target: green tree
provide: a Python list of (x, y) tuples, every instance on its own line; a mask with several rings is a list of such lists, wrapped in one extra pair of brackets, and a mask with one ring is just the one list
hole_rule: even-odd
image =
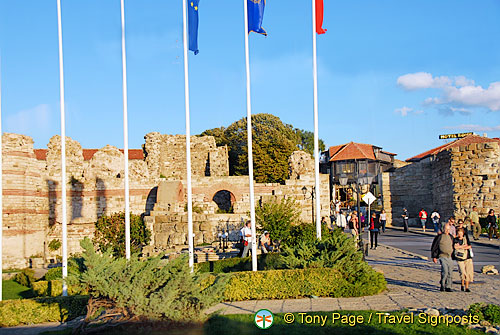
[[(121, 212), (119, 213), (115, 213), (110, 216), (101, 216), (95, 224), (94, 242), (102, 252), (111, 251), (116, 256), (125, 257), (125, 214)], [(130, 216), (130, 229), (131, 249), (132, 253), (137, 253), (141, 251), (143, 247), (149, 243), (151, 235), (151, 233), (144, 223), (142, 217), (131, 213)]]
[(300, 215), (300, 211), (298, 206), (294, 200), (289, 198), (278, 201), (276, 200), (262, 203), (255, 208), (256, 219), (256, 223), (261, 227), (263, 231), (269, 231), (272, 239), (277, 239), (282, 241), (282, 243), (286, 243), (291, 237), (291, 233), (295, 224), (299, 224)]
[[(314, 156), (314, 132), (303, 130), (297, 128), (294, 130), (297, 135), (299, 142), (298, 140), (297, 147), (301, 150), (307, 152), (313, 156)], [(319, 149), (321, 152), (325, 150), (325, 145), (323, 141), (324, 140), (318, 139)]]
[[(283, 123), (279, 118), (270, 114), (256, 114), (252, 116), (252, 128), (254, 163), (254, 173), (256, 181), (261, 183), (270, 182), (276, 182), (283, 183), (288, 176), (288, 160), (293, 151), (298, 150), (302, 150), (314, 154), (313, 133), (295, 128), (291, 125)], [(244, 118), (233, 123), (227, 128), (222, 127), (206, 130), (201, 135), (214, 136), (216, 141), (217, 145), (227, 145), (229, 153), (229, 166), (231, 175), (248, 175), (247, 128), (247, 120)], [(324, 143), (320, 140), (320, 149), (324, 150)]]

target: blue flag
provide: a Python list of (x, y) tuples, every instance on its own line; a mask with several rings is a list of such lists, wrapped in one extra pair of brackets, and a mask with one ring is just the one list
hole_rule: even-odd
[(198, 10), (199, 0), (184, 0), (188, 2), (188, 24), (189, 46), (189, 50), (193, 51), (195, 55), (199, 53), (198, 46), (198, 20), (199, 22), (198, 14)]
[(267, 36), (267, 32), (262, 28), (263, 17), (266, 0), (247, 0), (248, 8), (248, 32), (255, 32)]

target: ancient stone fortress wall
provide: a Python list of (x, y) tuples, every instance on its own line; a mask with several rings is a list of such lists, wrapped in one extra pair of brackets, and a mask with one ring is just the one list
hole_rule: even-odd
[[(27, 266), (30, 256), (41, 256), (46, 259), (55, 258), (61, 251), (50, 252), (47, 245), (54, 239), (61, 239), (61, 187), (60, 136), (54, 136), (47, 145), (47, 149), (34, 149), (32, 139), (28, 136), (5, 133), (3, 139), (3, 268), (21, 268)], [(161, 249), (185, 243), (187, 227), (185, 180), (185, 136), (150, 133), (145, 136), (145, 142), (143, 150), (129, 150), (130, 194), (130, 208), (132, 213), (145, 215), (146, 221), (153, 231), (152, 249)], [(79, 242), (84, 236), (93, 236), (95, 220), (102, 215), (124, 211), (124, 151), (109, 145), (99, 149), (83, 149), (77, 141), (66, 138), (68, 247), (69, 253), (80, 252)], [(215, 240), (222, 229), (229, 231), (233, 236), (246, 219), (249, 210), (248, 177), (229, 177), (227, 147), (217, 147), (213, 137), (198, 137), (192, 136), (193, 203), (198, 213), (194, 214), (196, 238), (196, 243), (209, 242)], [(302, 209), (302, 219), (308, 223), (311, 219), (311, 199), (304, 199), (301, 188), (305, 186), (310, 190), (314, 182), (313, 175), (300, 169), (286, 185), (272, 184), (255, 184), (256, 201), (289, 196), (296, 198)], [(328, 216), (328, 176), (322, 176), (321, 216)], [(223, 213), (213, 199), (228, 197), (231, 202), (231, 213)], [(157, 203), (157, 196), (163, 200)]]
[(401, 215), (403, 207), (407, 207), (415, 225), (418, 213), (423, 206), (429, 214), (435, 209), (439, 211), (443, 220), (452, 215), (462, 219), (470, 212), (473, 205), (477, 205), (481, 216), (485, 216), (490, 207), (498, 211), (500, 207), (500, 150), (498, 141), (493, 141), (486, 143), (476, 143), (455, 147), (442, 151), (434, 157), (410, 164), (390, 173), (384, 173), (381, 177), (384, 206), (387, 212), (392, 211), (393, 221), (401, 225), (402, 221)]

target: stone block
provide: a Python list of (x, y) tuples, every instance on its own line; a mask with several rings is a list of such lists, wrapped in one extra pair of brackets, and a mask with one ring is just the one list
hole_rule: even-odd
[(199, 230), (202, 231), (210, 231), (212, 227), (210, 223), (208, 222), (204, 222), (199, 225)]

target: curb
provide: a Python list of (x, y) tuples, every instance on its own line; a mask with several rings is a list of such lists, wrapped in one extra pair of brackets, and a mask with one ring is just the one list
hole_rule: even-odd
[(385, 247), (385, 248), (394, 250), (410, 256), (416, 258), (421, 259), (427, 261), (429, 261), (429, 257), (420, 255), (421, 254), (416, 254), (399, 248), (391, 246), (384, 244), (380, 243), (377, 245), (381, 246)]

